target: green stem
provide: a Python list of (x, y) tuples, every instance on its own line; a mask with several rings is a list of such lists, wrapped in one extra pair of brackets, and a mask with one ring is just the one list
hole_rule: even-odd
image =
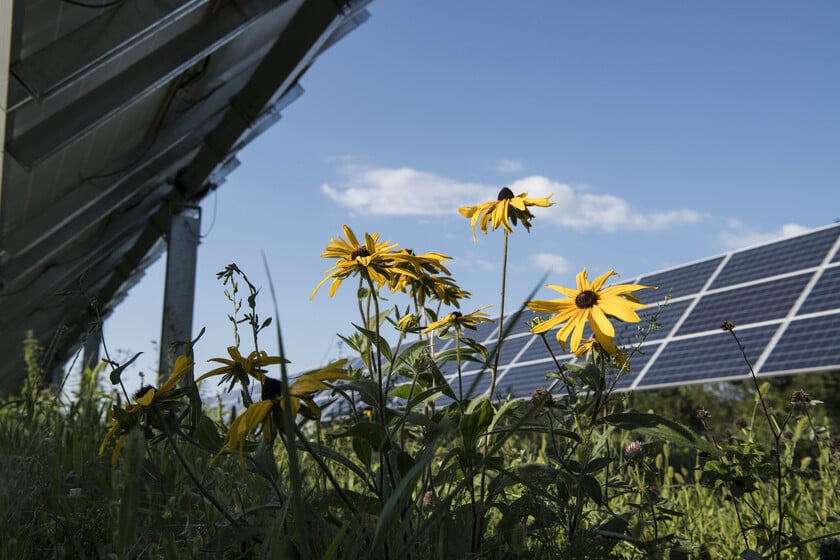
[(506, 230), (504, 233), (501, 290), (500, 313), (497, 344), (495, 350), (494, 364), (491, 373), (491, 381), (489, 389), (489, 394), (491, 401), (495, 392), (501, 348), (503, 340), (503, 329), (505, 306), (506, 280), (506, 273), (508, 253), (508, 238), (509, 234)]
[(241, 526), (238, 520), (231, 516), (217, 500), (207, 490), (201, 483), (179, 450), (168, 426), (164, 418), (161, 423), (169, 443), (175, 454), (188, 476), (193, 482), (201, 494), (234, 526)]

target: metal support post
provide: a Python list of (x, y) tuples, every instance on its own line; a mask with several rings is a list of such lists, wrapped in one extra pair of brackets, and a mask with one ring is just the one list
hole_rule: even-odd
[(176, 357), (184, 352), (192, 336), (192, 329), (197, 253), (200, 237), (200, 206), (176, 206), (172, 205), (171, 209), (167, 239), (166, 273), (160, 346), (159, 375), (162, 379), (168, 377)]

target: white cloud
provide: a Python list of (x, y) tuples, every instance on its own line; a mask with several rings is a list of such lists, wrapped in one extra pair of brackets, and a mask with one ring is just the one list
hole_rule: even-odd
[(378, 215), (439, 215), (452, 214), (459, 207), (495, 197), (497, 193), (493, 188), (476, 183), (463, 182), (405, 167), (396, 169), (382, 168), (365, 169), (351, 167), (344, 169), (348, 179), (347, 186), (339, 190), (327, 184), (322, 186), (322, 191), (333, 200), (346, 207), (362, 213)]
[(756, 245), (779, 239), (795, 236), (809, 231), (809, 228), (796, 224), (785, 224), (777, 230), (769, 232), (762, 232), (751, 229), (738, 220), (732, 219), (727, 224), (728, 230), (720, 234), (720, 238), (727, 250), (733, 250)]
[(609, 232), (623, 230), (660, 230), (676, 225), (696, 222), (703, 219), (703, 214), (688, 209), (647, 212), (642, 212), (634, 208), (625, 200), (611, 194), (594, 194), (583, 188), (574, 188), (564, 183), (555, 182), (541, 176), (530, 176), (512, 183), (509, 188), (516, 193), (526, 192), (533, 197), (544, 197), (553, 193), (554, 206), (541, 211), (541, 215), (564, 227), (580, 230), (597, 228)]
[(538, 253), (531, 256), (531, 261), (534, 266), (540, 269), (560, 274), (565, 273), (571, 270), (571, 265), (565, 258), (560, 255), (549, 253)]
[[(339, 189), (325, 183), (321, 191), (336, 202), (354, 211), (367, 214), (390, 215), (452, 215), (457, 207), (496, 199), (499, 187), (460, 181), (405, 167), (396, 169), (349, 166), (344, 169), (347, 184)], [(607, 231), (646, 230), (659, 230), (680, 224), (697, 222), (705, 218), (703, 214), (686, 209), (644, 212), (634, 208), (624, 199), (611, 194), (597, 194), (584, 187), (574, 187), (536, 175), (520, 179), (508, 185), (514, 193), (528, 192), (529, 197), (545, 197), (553, 193), (554, 206), (547, 208), (536, 208), (534, 212), (541, 221), (546, 219), (560, 226), (579, 230), (596, 229)]]
[(520, 160), (503, 159), (498, 163), (497, 167), (497, 171), (504, 173), (513, 173), (522, 171), (524, 168), (523, 164)]

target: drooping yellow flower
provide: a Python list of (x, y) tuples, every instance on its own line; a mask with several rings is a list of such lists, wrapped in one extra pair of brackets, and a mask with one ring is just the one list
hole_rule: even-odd
[(451, 305), (459, 309), (461, 299), (469, 298), (471, 294), (461, 289), (451, 277), (428, 274), (421, 272), (416, 278), (401, 276), (392, 283), (392, 292), (406, 292), (420, 307), (424, 307), (427, 300), (434, 299), (446, 305)]
[(252, 351), (247, 357), (243, 357), (237, 347), (231, 345), (227, 350), (231, 359), (223, 358), (213, 358), (207, 361), (220, 363), (224, 366), (209, 371), (196, 380), (200, 382), (207, 378), (218, 375), (223, 376), (219, 384), (231, 381), (231, 387), (238, 382), (248, 385), (250, 376), (261, 382), (265, 379), (263, 366), (289, 362), (277, 356), (268, 356), (265, 351)]
[[(226, 441), (210, 462), (214, 462), (225, 450), (243, 452), (247, 435), (259, 426), (262, 426), (263, 435), (266, 441), (270, 440), (272, 432), (272, 410), (276, 407), (282, 411), (283, 405), (282, 384), (279, 380), (266, 376), (262, 390), (262, 400), (251, 405), (231, 423)], [(289, 386), (289, 396), (292, 419), (299, 414), (319, 420), (322, 409), (313, 401), (315, 393), (331, 388), (324, 382), (353, 379), (346, 374), (347, 359), (341, 359), (323, 368), (302, 374)]]
[(135, 398), (137, 403), (122, 408), (115, 406), (107, 412), (111, 425), (99, 448), (99, 455), (103, 454), (108, 441), (119, 433), (111, 458), (112, 467), (115, 466), (129, 430), (138, 425), (149, 426), (155, 424), (157, 420), (156, 415), (162, 411), (157, 408), (166, 409), (168, 402), (182, 395), (176, 389), (179, 381), (193, 366), (193, 360), (185, 354), (177, 358), (173, 367), (172, 375), (158, 388), (147, 386), (141, 388)]
[(637, 290), (654, 287), (635, 284), (627, 284), (603, 287), (607, 279), (617, 273), (612, 270), (590, 282), (585, 267), (577, 276), (577, 289), (551, 285), (546, 286), (563, 294), (566, 298), (554, 300), (533, 300), (525, 303), (533, 312), (554, 314), (554, 316), (531, 327), (533, 333), (543, 333), (561, 325), (555, 337), (564, 348), (571, 334), (571, 351), (575, 352), (579, 349), (584, 328), (588, 321), (598, 343), (609, 353), (615, 355), (618, 350), (612, 340), (615, 332), (609, 316), (625, 322), (639, 322), (640, 318), (634, 311), (645, 307), (632, 292)]
[(483, 310), (493, 306), (489, 305), (480, 308), (473, 312), (465, 315), (456, 311), (428, 325), (423, 332), (426, 333), (433, 331), (439, 328), (454, 326), (457, 328), (461, 328), (465, 327), (474, 330), (479, 323), (484, 322), (492, 322), (488, 314), (484, 313)]
[(476, 206), (459, 207), (459, 213), (463, 216), (471, 219), (471, 225), (474, 235), (474, 241), (476, 241), (476, 224), (478, 224), (482, 232), (486, 234), (488, 230), (488, 225), (492, 225), (494, 231), (500, 226), (509, 233), (513, 232), (510, 222), (516, 225), (517, 221), (521, 221), (526, 230), (530, 230), (530, 220), (535, 217), (527, 207), (531, 206), (548, 207), (554, 205), (550, 201), (551, 195), (544, 198), (528, 198), (526, 192), (516, 195), (507, 187), (503, 187), (499, 192), (497, 200), (483, 203)]
[(410, 255), (404, 251), (394, 251), (397, 245), (388, 241), (380, 242), (378, 233), (371, 234), (365, 233), (363, 245), (359, 243), (354, 233), (348, 226), (343, 225), (345, 239), (341, 237), (331, 239), (321, 257), (337, 259), (337, 263), (324, 272), (325, 276), (312, 292), (311, 300), (328, 280), (332, 279), (329, 296), (333, 296), (344, 279), (356, 274), (375, 282), (378, 289), (389, 282), (394, 274), (401, 274), (411, 276), (416, 275), (405, 263), (410, 260)]

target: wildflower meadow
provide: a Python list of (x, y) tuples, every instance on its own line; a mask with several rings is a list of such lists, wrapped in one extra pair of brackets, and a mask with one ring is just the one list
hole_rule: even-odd
[[(656, 322), (642, 322), (637, 311), (646, 307), (637, 295), (658, 287), (610, 282), (616, 271), (578, 272), (574, 286), (547, 285), (557, 299), (538, 300), (535, 293), (513, 312), (513, 324), (526, 325), (553, 359), (543, 386), (526, 399), (501, 398), (495, 390), (506, 331), (499, 325), (497, 344), (489, 351), (470, 336), (478, 325), (512, 313), (504, 291), (511, 236), (518, 229), (529, 230), (551, 198), (533, 198), (502, 188), (497, 199), (460, 209), (474, 234), (500, 236), (500, 301), (469, 305), (470, 294), (449, 274), (447, 254), (406, 250), (376, 233), (359, 234), (345, 225), (320, 255), (329, 263), (322, 279), (314, 278), (312, 297), (356, 298), (359, 315), (340, 336), (354, 355), (293, 376), (294, 356), (283, 352), (282, 333), (265, 308), (283, 303), (264, 299), (258, 287), (233, 263), (217, 275), (231, 306), (232, 344), (208, 364), (194, 363), (192, 349), (203, 340), (184, 341), (183, 352), (159, 383), (128, 394), (121, 379), (127, 365), (107, 357), (96, 369), (84, 371), (78, 392), (71, 397), (44, 383), (37, 365), (38, 347), (29, 348), (28, 381), (21, 393), (0, 402), (0, 460), (3, 475), (1, 552), (7, 558), (178, 558), (459, 559), (546, 558), (569, 559), (840, 559), (840, 500), (837, 493), (840, 447), (818, 395), (798, 388), (780, 405), (766, 380), (750, 379), (742, 424), (721, 428), (714, 401), (697, 402), (691, 423), (672, 417), (667, 401), (641, 407), (632, 394), (615, 391), (619, 379), (633, 375), (634, 357)], [(638, 344), (620, 348), (614, 340), (616, 322), (638, 323)], [(476, 397), (462, 372), (467, 364), (481, 369), (490, 389)], [(216, 390), (238, 397), (233, 408), (202, 396)], [(279, 337), (279, 356), (260, 349), (267, 337)], [(739, 347), (738, 329), (721, 316), (721, 326)], [(558, 361), (559, 349), (581, 358), (572, 364)]]

